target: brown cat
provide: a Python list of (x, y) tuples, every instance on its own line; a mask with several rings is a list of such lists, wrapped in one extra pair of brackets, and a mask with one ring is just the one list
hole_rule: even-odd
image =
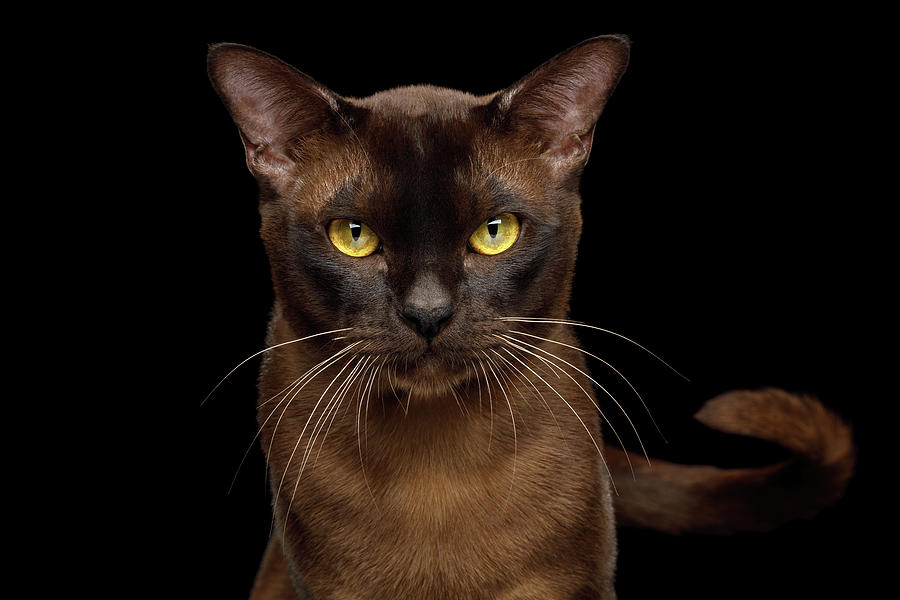
[(652, 468), (601, 440), (601, 410), (618, 409), (611, 395), (598, 402), (585, 357), (566, 317), (581, 224), (578, 180), (591, 150), (595, 122), (625, 69), (630, 46), (622, 36), (593, 37), (555, 57), (507, 89), (483, 97), (427, 86), (400, 88), (359, 99), (341, 97), (277, 59), (252, 48), (230, 44), (212, 46), (208, 58), (209, 76), (239, 129), (249, 168), (260, 184), (261, 231), (271, 265), (275, 299), (260, 380), (259, 423), (273, 494), (274, 530), (253, 590), (252, 598), (481, 599), (615, 599), (616, 522), (677, 532), (759, 530), (812, 513), (840, 497), (854, 467), (850, 429), (815, 400), (773, 389), (733, 392), (709, 401), (697, 417), (713, 429), (771, 440), (794, 452), (793, 460), (763, 468), (726, 470), (653, 461)]

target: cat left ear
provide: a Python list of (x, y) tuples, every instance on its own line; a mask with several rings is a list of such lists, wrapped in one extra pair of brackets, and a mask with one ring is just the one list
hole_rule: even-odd
[(589, 39), (563, 52), (545, 63), (515, 84), (497, 94), (493, 102), (499, 112), (500, 121), (506, 126), (521, 131), (539, 143), (541, 152), (557, 169), (568, 172), (585, 164), (591, 149), (595, 124), (624, 71), (628, 62), (630, 43), (626, 36), (610, 35)]
[(212, 85), (226, 106), (239, 130), (245, 149), (248, 167), (254, 175), (269, 177), (289, 169), (292, 164), (292, 151), (298, 140), (313, 133), (326, 131), (337, 118), (340, 100), (338, 96), (311, 78), (278, 59), (252, 47), (227, 43), (210, 46), (207, 58), (208, 72)]

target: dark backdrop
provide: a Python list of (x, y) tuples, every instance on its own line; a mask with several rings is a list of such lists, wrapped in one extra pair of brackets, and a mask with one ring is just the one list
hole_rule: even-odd
[[(782, 456), (776, 448), (706, 432), (690, 419), (703, 400), (727, 389), (773, 385), (813, 393), (854, 423), (861, 450), (859, 471), (844, 500), (812, 521), (792, 523), (773, 533), (726, 537), (678, 536), (622, 529), (617, 586), (623, 600), (665, 592), (694, 598), (836, 596), (857, 587), (863, 542), (856, 524), (867, 480), (867, 346), (857, 334), (867, 316), (866, 267), (860, 257), (859, 204), (854, 204), (844, 169), (842, 136), (850, 119), (843, 107), (849, 57), (830, 24), (805, 17), (743, 14), (737, 10), (724, 14), (675, 13), (642, 20), (574, 15), (564, 23), (536, 17), (526, 26), (500, 21), (430, 19), (389, 27), (362, 22), (274, 19), (264, 27), (207, 28), (170, 46), (176, 62), (159, 70), (156, 103), (183, 118), (177, 136), (163, 130), (165, 166), (153, 177), (180, 182), (150, 210), (169, 219), (170, 227), (159, 232), (158, 273), (160, 302), (168, 314), (167, 349), (176, 348), (178, 386), (166, 404), (178, 414), (179, 434), (158, 441), (172, 450), (172, 464), (160, 464), (156, 477), (176, 527), (165, 535), (179, 554), (183, 552), (199, 597), (245, 598), (269, 532), (269, 503), (260, 450), (254, 445), (229, 494), (230, 483), (256, 431), (254, 408), (256, 361), (235, 374), (202, 409), (198, 407), (205, 394), (237, 363), (262, 347), (271, 294), (267, 262), (258, 235), (255, 182), (246, 170), (238, 133), (206, 80), (205, 45), (226, 40), (253, 45), (285, 60), (341, 94), (359, 96), (402, 84), (429, 83), (484, 94), (508, 85), (556, 53), (595, 34), (625, 33), (634, 41), (630, 66), (600, 121), (582, 186), (584, 225), (571, 316), (622, 333), (646, 345), (691, 379), (685, 382), (641, 352), (613, 337), (584, 333), (583, 342), (612, 361), (641, 391), (669, 443), (664, 443), (634, 399), (629, 406), (651, 454), (672, 460), (734, 466), (762, 463)], [(159, 572), (175, 568), (163, 556)]]

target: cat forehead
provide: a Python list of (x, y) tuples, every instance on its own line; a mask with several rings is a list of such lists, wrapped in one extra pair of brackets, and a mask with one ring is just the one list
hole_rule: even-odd
[[(307, 151), (315, 157), (302, 163), (303, 172), (297, 181), (302, 187), (303, 204), (318, 213), (328, 205), (333, 209), (341, 203), (348, 210), (358, 203), (387, 194), (397, 198), (433, 195), (434, 191), (450, 191), (487, 199), (502, 195), (529, 197), (540, 203), (547, 179), (533, 147), (498, 133), (483, 110), (494, 99), (494, 94), (479, 97), (463, 91), (426, 85), (418, 85), (385, 90), (364, 98), (343, 98), (364, 111), (363, 120), (353, 125), (354, 134), (343, 137), (338, 145), (319, 148), (316, 142), (306, 144)], [(310, 195), (311, 186), (318, 189)]]
[(473, 107), (486, 105), (491, 97), (477, 97), (469, 93), (457, 90), (427, 85), (415, 85), (395, 88), (379, 92), (365, 98), (353, 99), (355, 103), (385, 117), (413, 118), (428, 117), (439, 120), (465, 118)]
[(420, 161), (419, 168), (452, 171), (461, 181), (471, 185), (484, 178), (504, 183), (506, 188), (517, 188), (528, 183), (528, 179), (542, 179), (545, 174), (536, 160), (535, 146), (498, 133), (486, 117), (490, 114), (483, 110), (491, 104), (497, 94), (478, 96), (459, 90), (428, 85), (392, 88), (361, 99), (352, 99), (353, 103), (367, 110), (374, 118), (367, 129), (368, 142), (381, 149), (388, 170), (416, 168), (410, 163)]

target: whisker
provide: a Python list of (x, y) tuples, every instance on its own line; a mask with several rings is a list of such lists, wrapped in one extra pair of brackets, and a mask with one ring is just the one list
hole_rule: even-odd
[[(507, 371), (511, 371), (510, 367), (512, 368), (516, 367), (503, 357), (498, 354), (492, 347), (490, 351), (497, 355), (497, 358), (502, 361), (503, 364), (493, 363), (497, 368), (499, 372), (503, 366), (508, 368), (503, 368), (501, 373), (507, 383), (507, 387), (510, 388), (515, 387), (515, 389), (518, 393), (519, 398), (524, 401), (530, 410), (531, 406), (523, 393), (519, 384), (510, 377)], [(517, 375), (517, 378), (524, 383), (528, 382), (523, 380), (521, 375)], [(520, 410), (520, 420), (525, 423)]]
[[(281, 490), (295, 454), (310, 421), (316, 410), (328, 391), (337, 379), (346, 369), (353, 360), (352, 356), (334, 377), (322, 393), (314, 406), (306, 423), (303, 428), (289, 457), (274, 498), (274, 502), (278, 502)], [(285, 519), (285, 528), (287, 523), (287, 519)]]
[[(487, 358), (489, 365), (493, 365), (497, 374), (501, 376), (502, 380), (506, 382), (506, 389), (509, 393), (508, 400), (515, 397), (513, 391), (513, 387), (517, 393), (518, 391), (518, 397), (524, 401), (530, 409), (530, 405), (524, 397), (521, 389), (516, 382), (512, 380), (504, 365), (499, 364), (488, 356)], [(525, 425), (525, 421), (522, 415), (522, 412), (516, 403), (515, 409), (519, 410), (520, 414), (520, 421)]]
[[(513, 392), (513, 387), (518, 395), (519, 399), (523, 400), (529, 409), (531, 406), (518, 383), (511, 377), (511, 369), (508, 368), (506, 364), (499, 363), (492, 358), (488, 357), (489, 364), (494, 366), (496, 371), (501, 377), (506, 384), (506, 388), (512, 398), (517, 397)], [(522, 419), (520, 410), (520, 419), (524, 424), (524, 419)]]
[[(534, 384), (534, 383), (527, 379), (522, 371), (507, 359), (501, 355), (495, 350), (492, 347), (491, 350), (497, 357), (500, 360), (512, 370), (514, 375), (516, 375), (517, 379), (526, 386), (531, 385), (534, 391), (531, 396), (541, 398), (540, 392)], [(521, 389), (520, 394), (521, 396)]]
[[(305, 383), (300, 384), (308, 375), (310, 381), (317, 376), (320, 371), (312, 373), (316, 368), (331, 359), (339, 359), (339, 357), (361, 341), (351, 344), (332, 356), (311, 368), (289, 385), (265, 402), (257, 406), (257, 409), (283, 394), (286, 395), (275, 406), (266, 418), (251, 441), (240, 462), (228, 490), (228, 494), (230, 494), (236, 482), (238, 475), (255, 443), (260, 436), (265, 426), (281, 405), (299, 384), (301, 390)], [(267, 478), (268, 465), (266, 463), (266, 476)], [(275, 429), (277, 432), (277, 424)]]
[[(292, 492), (286, 515), (290, 514), (294, 500), (302, 478), (303, 473), (307, 464), (316, 440), (324, 425), (324, 422), (328, 419), (328, 415), (332, 414), (332, 423), (339, 408), (342, 396), (340, 396), (342, 389), (346, 389), (346, 385), (360, 363), (358, 361), (357, 364), (351, 372), (335, 390), (316, 422), (304, 452), (299, 472), (296, 479)], [(297, 446), (301, 442), (302, 438), (302, 433), (298, 439)], [(325, 441), (324, 437), (319, 451), (320, 453)], [(285, 521), (285, 530), (286, 532), (287, 519)], [(316, 455), (316, 463), (319, 455)]]
[(510, 486), (510, 490), (504, 503), (503, 511), (505, 512), (514, 486), (517, 466), (517, 450), (518, 446), (517, 441), (517, 435), (514, 414), (509, 398), (491, 364), (490, 358), (486, 352), (482, 351), (485, 357), (488, 361), (488, 365), (498, 384), (507, 402), (510, 412), (514, 438), (514, 457), (512, 469), (512, 473)]
[(287, 390), (289, 395), (293, 390), (290, 390), (306, 377), (313, 371), (325, 364), (325, 369), (336, 361), (337, 357), (338, 358), (363, 341), (361, 340), (351, 344), (310, 368), (302, 375), (280, 392), (279, 392), (267, 400), (257, 405), (256, 408), (258, 409), (272, 401)]
[[(283, 418), (294, 399), (299, 395), (303, 388), (317, 376), (339, 360), (345, 353), (347, 349), (338, 353), (335, 358), (326, 359), (327, 364), (318, 369), (310, 378), (296, 389), (291, 396), (290, 400), (286, 403), (274, 427), (266, 455), (267, 456), (271, 456), (274, 442), (278, 428)], [(265, 472), (266, 480), (268, 479), (268, 462), (267, 460)], [(357, 343), (352, 344), (347, 348), (351, 348), (361, 343), (361, 341)], [(362, 347), (362, 351), (369, 346), (369, 344)], [(354, 359), (351, 357), (347, 364), (348, 365)], [(312, 413), (309, 418), (312, 419)], [(278, 409), (276, 404), (276, 408), (273, 411)], [(316, 407), (319, 406), (317, 402)], [(315, 408), (313, 410), (314, 413)]]
[[(414, 387), (413, 389), (412, 385), (409, 390), (407, 392), (407, 400), (405, 412), (405, 415), (408, 415), (410, 405), (413, 394)], [(408, 368), (408, 360), (409, 359), (405, 360), (405, 367)]]
[[(612, 474), (600, 448), (590, 430), (577, 412), (563, 396), (541, 376), (532, 370), (533, 373), (552, 391), (567, 405), (582, 425), (585, 430), (588, 434), (598, 453), (609, 475), (612, 486), (618, 496), (618, 493), (613, 478)], [(520, 350), (530, 353), (527, 349), (521, 348), (519, 347)], [(574, 381), (575, 381), (570, 375), (568, 376)], [(596, 406), (596, 402), (591, 402)], [(582, 387), (581, 390), (586, 392)], [(598, 412), (600, 410), (597, 406)], [(544, 360), (542, 357), (537, 357), (540, 358)], [(590, 399), (589, 394), (588, 397)]]
[[(369, 361), (368, 357), (359, 375), (355, 381), (356, 386), (353, 395), (357, 403), (361, 403), (365, 378), (375, 361)], [(344, 410), (348, 410), (350, 405), (348, 403), (348, 408)]]
[(489, 402), (490, 416), (490, 427), (488, 448), (488, 452), (490, 453), (493, 430), (493, 421), (494, 417), (493, 410), (492, 394), (489, 380), (485, 369), (483, 360), (479, 357), (479, 365), (481, 368), (485, 379)]
[(559, 379), (563, 371), (556, 365), (547, 361), (535, 361), (532, 357), (525, 355), (521, 356), (528, 361), (533, 367), (541, 369), (545, 374), (548, 372), (553, 375), (558, 379)]
[[(382, 379), (385, 373), (383, 369), (388, 357), (386, 354), (378, 368), (378, 372), (376, 386), (377, 390), (382, 390), (383, 386)], [(384, 398), (386, 394), (379, 394), (382, 406), (382, 414), (386, 414), (386, 410)]]
[(360, 437), (360, 420), (362, 408), (362, 397), (359, 395), (356, 428), (361, 471), (364, 482), (370, 494), (373, 504), (379, 512), (381, 512), (376, 500), (365, 471), (365, 462), (363, 456), (362, 443)]
[(466, 374), (464, 380), (463, 378), (463, 383), (467, 384), (470, 380), (469, 367), (469, 362), (465, 360), (462, 361), (466, 369)]
[[(625, 410), (621, 405), (609, 391), (592, 377), (576, 366), (570, 363), (564, 359), (537, 346), (503, 335), (501, 338), (531, 347), (560, 361), (574, 369), (580, 373), (600, 388), (606, 395), (610, 397), (628, 421), (632, 428), (647, 460), (650, 465), (650, 459), (639, 434), (634, 424)], [(624, 443), (612, 424), (600, 408), (598, 404), (570, 374), (566, 373), (582, 390), (587, 396), (603, 418), (609, 425), (615, 435), (624, 448)]]
[[(313, 469), (317, 463), (326, 439), (332, 425), (340, 409), (340, 407), (358, 373), (359, 362), (355, 368), (347, 376), (344, 381), (335, 393), (340, 395), (331, 413), (331, 420), (321, 443), (313, 465)], [(301, 466), (300, 474), (302, 477), (303, 465)], [(304, 457), (303, 463), (305, 466), (306, 457)], [(315, 430), (313, 435), (317, 437)]]
[(549, 319), (529, 317), (497, 317), (498, 320), (528, 323), (557, 324), (583, 327), (599, 331), (613, 335), (622, 339), (636, 346), (660, 362), (680, 377), (690, 382), (690, 380), (657, 355), (642, 345), (631, 339), (614, 331), (581, 322), (562, 319)]
[(662, 439), (668, 443), (652, 415), (646, 403), (640, 394), (627, 378), (614, 366), (604, 359), (576, 346), (524, 332), (513, 330), (508, 330), (510, 333), (522, 335), (567, 347), (580, 352), (599, 361), (616, 373), (630, 388), (640, 401)]
[[(553, 419), (559, 431), (560, 435), (563, 439), (565, 443), (566, 437), (563, 433), (556, 417), (543, 395), (531, 380), (527, 379), (520, 369), (511, 363), (494, 350), (491, 350), (502, 360), (508, 364), (517, 371), (522, 379), (532, 386), (533, 388)], [(501, 348), (512, 357), (522, 364), (527, 367), (522, 361), (506, 348)]]
[(480, 380), (477, 369), (474, 363), (474, 360), (471, 360), (472, 368), (475, 374), (476, 382), (478, 387), (479, 407), (479, 414), (481, 414), (482, 408), (482, 393), (481, 389)]
[[(353, 393), (358, 400), (363, 379), (365, 376), (368, 369), (371, 365), (366, 359), (368, 364), (363, 364), (362, 367), (363, 367), (358, 376), (353, 379), (350, 383), (351, 386), (353, 382), (356, 383), (356, 388)], [(350, 405), (352, 403), (348, 403), (345, 407), (345, 414), (349, 411)]]
[(404, 415), (408, 414), (407, 413), (408, 407), (403, 405), (402, 401), (397, 393), (392, 380), (392, 373), (396, 376), (396, 357), (392, 360), (387, 372), (389, 385), (396, 400), (397, 400), (398, 404), (404, 411)]
[[(366, 385), (365, 384), (366, 378), (374, 367), (375, 358), (370, 356), (371, 360), (367, 357), (367, 361), (356, 380), (356, 387), (354, 393), (355, 398), (358, 404), (362, 405), (362, 398), (363, 400)], [(347, 410), (350, 406), (350, 403), (348, 403)]]
[(225, 381), (236, 371), (242, 366), (254, 358), (264, 353), (283, 346), (303, 341), (325, 335), (351, 330), (353, 328), (342, 328), (318, 333), (292, 340), (273, 345), (257, 352), (246, 358), (236, 366), (224, 377), (218, 382), (200, 404), (201, 408), (206, 402)]
[(469, 412), (468, 410), (461, 401), (452, 383), (449, 388), (463, 416), (468, 416)]
[[(287, 401), (273, 428), (269, 443), (268, 450), (263, 456), (271, 456), (272, 450), (279, 426), (283, 418), (291, 404), (300, 393), (304, 387), (329, 367), (337, 362), (351, 349), (363, 341), (361, 341), (351, 344), (313, 367), (297, 380), (297, 384), (291, 391), (289, 400), (287, 395), (280, 401), (276, 405), (267, 417), (266, 422), (271, 418), (274, 413), (285, 400)], [(265, 463), (264, 476), (264, 481), (268, 486), (268, 458)], [(309, 374), (309, 378), (301, 384), (299, 382)], [(259, 408), (273, 399), (270, 399), (258, 406)], [(257, 435), (261, 434), (263, 427), (261, 426)]]
[(368, 450), (367, 421), (369, 406), (369, 402), (374, 381), (380, 367), (374, 367), (374, 359), (373, 361), (373, 367), (371, 375), (364, 391), (365, 399), (366, 397), (365, 406), (364, 433), (364, 439), (367, 452)]

